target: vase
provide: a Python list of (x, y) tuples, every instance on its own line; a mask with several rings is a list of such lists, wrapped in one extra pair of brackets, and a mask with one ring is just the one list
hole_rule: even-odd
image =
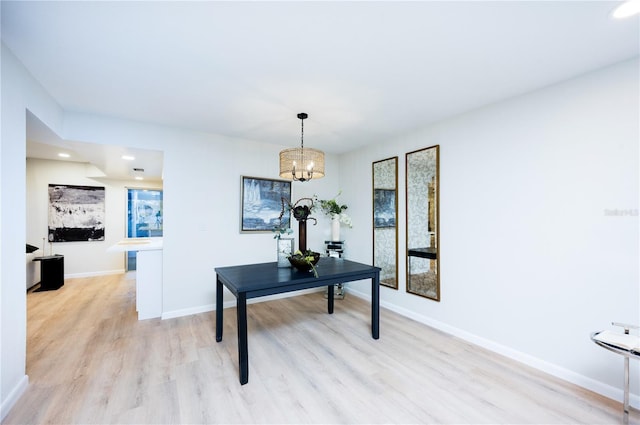
[(290, 267), (291, 264), (287, 258), (293, 254), (294, 240), (293, 238), (277, 238), (277, 264), (278, 268)]
[(332, 217), (331, 226), (331, 241), (340, 241), (340, 228), (341, 224), (340, 222), (339, 215), (335, 215)]
[(307, 249), (306, 242), (306, 219), (298, 221), (299, 225), (298, 233), (299, 241), (299, 250), (304, 253)]

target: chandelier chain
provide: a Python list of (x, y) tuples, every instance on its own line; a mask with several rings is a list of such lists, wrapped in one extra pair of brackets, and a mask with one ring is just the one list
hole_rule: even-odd
[(303, 151), (304, 147), (304, 118), (301, 118), (301, 148)]

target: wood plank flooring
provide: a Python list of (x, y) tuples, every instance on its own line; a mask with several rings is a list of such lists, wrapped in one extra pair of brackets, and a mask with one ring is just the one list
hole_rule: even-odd
[[(224, 341), (216, 344), (214, 312), (167, 320), (137, 321), (135, 309), (135, 282), (122, 275), (67, 280), (61, 290), (28, 294), (28, 329), (27, 370), (31, 385), (2, 424), (162, 424), (263, 423), (425, 423), (611, 424), (621, 422), (621, 404), (557, 379), (386, 310), (381, 310), (381, 339), (371, 339), (369, 303), (348, 294), (344, 300), (336, 300), (334, 315), (326, 315), (326, 301), (321, 293), (248, 305), (250, 382), (242, 387), (238, 381), (237, 347), (235, 309), (224, 310)], [(639, 423), (638, 411), (633, 411), (630, 423)]]

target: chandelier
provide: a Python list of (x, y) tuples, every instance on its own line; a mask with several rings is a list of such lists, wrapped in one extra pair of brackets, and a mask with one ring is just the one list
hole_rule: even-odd
[(300, 113), (296, 116), (301, 120), (301, 146), (298, 148), (291, 148), (283, 150), (279, 153), (280, 163), (280, 177), (302, 182), (310, 180), (313, 178), (320, 178), (324, 177), (324, 153), (318, 150), (304, 147), (304, 119), (308, 118), (308, 114), (304, 113)]

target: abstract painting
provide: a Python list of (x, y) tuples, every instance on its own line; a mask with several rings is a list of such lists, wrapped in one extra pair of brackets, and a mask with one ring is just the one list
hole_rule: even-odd
[(396, 191), (391, 189), (374, 189), (374, 228), (395, 227), (396, 225), (396, 216), (395, 218), (396, 207), (395, 203), (396, 197)]
[(291, 201), (291, 182), (289, 181), (242, 176), (242, 189), (241, 232), (269, 232), (273, 231), (275, 227), (290, 227), (290, 214), (285, 213), (282, 218), (282, 223), (279, 222), (282, 209), (282, 198), (285, 198), (285, 208)]
[(105, 232), (105, 187), (49, 184), (48, 191), (49, 198), (48, 219), (48, 242), (104, 241)]

